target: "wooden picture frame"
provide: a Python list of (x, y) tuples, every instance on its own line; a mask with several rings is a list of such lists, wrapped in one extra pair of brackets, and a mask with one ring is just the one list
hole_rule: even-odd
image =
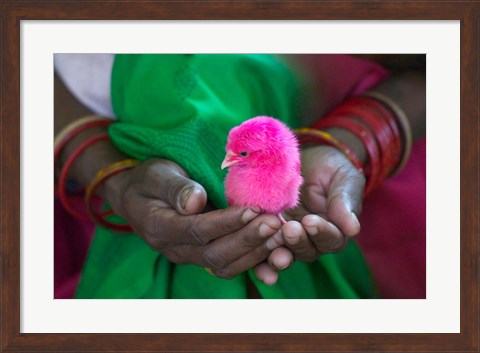
[[(479, 201), (479, 50), (480, 3), (476, 1), (444, 1), (440, 2), (422, 1), (338, 1), (211, 1), (120, 1), (15, 1), (3, 0), (2, 4), (1, 89), (1, 163), (1, 252), (2, 256), (1, 327), (1, 348), (3, 352), (37, 351), (47, 352), (92, 351), (183, 351), (283, 351), (299, 352), (328, 351), (479, 351), (479, 275), (478, 271)], [(461, 28), (461, 210), (461, 315), (460, 334), (209, 334), (38, 334), (20, 333), (20, 84), (20, 24), (22, 20), (165, 20), (169, 19), (186, 20), (354, 20), (459, 20)]]

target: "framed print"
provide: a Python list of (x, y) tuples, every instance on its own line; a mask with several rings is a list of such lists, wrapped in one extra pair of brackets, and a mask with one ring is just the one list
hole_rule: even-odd
[[(201, 2), (191, 1), (105, 1), (93, 2), (3, 1), (2, 5), (1, 106), (1, 136), (2, 350), (6, 352), (29, 351), (67, 352), (72, 351), (291, 351), (479, 351), (478, 273), (479, 135), (478, 122), (479, 100), (479, 3), (474, 1), (410, 2), (222, 1)], [(411, 299), (351, 300), (324, 299), (256, 300), (155, 299), (154, 295), (132, 300), (86, 294), (70, 301), (54, 292), (54, 256), (52, 182), (53, 101), (56, 84), (53, 63), (60, 59), (59, 53), (108, 54), (160, 54), (162, 66), (169, 54), (286, 54), (321, 54), (336, 59), (335, 54), (362, 54), (370, 57), (380, 54), (407, 56), (420, 53), (426, 62), (427, 89), (426, 196), (426, 290)], [(192, 72), (176, 70), (174, 84), (187, 97), (197, 83), (191, 80)], [(126, 56), (125, 60), (136, 60), (135, 55)], [(136, 265), (149, 260), (142, 257)]]

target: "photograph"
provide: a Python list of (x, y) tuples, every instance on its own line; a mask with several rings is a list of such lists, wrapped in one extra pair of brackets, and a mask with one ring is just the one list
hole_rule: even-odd
[(54, 54), (55, 196), (55, 299), (426, 299), (426, 55), (269, 54)]
[(0, 112), (1, 352), (479, 352), (479, 145), (478, 115), (480, 104), (480, 3), (471, 0), (445, 1), (224, 1), (164, 0), (26, 1), (1, 1)]

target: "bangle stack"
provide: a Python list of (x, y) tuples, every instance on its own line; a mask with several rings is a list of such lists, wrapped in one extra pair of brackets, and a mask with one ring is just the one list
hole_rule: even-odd
[(389, 109), (396, 119), (396, 123), (400, 131), (403, 144), (403, 153), (401, 159), (396, 168), (392, 173), (392, 175), (396, 174), (403, 169), (409, 158), (411, 152), (413, 141), (412, 132), (410, 124), (408, 118), (406, 114), (403, 110), (398, 104), (388, 97), (380, 93), (374, 91), (370, 91), (363, 94), (363, 96), (370, 97), (379, 101), (385, 106), (385, 108)]
[(108, 134), (99, 134), (91, 137), (86, 140), (74, 150), (63, 165), (60, 173), (59, 182), (58, 181), (59, 186), (58, 191), (60, 200), (65, 209), (72, 215), (80, 219), (84, 220), (88, 220), (90, 218), (84, 213), (82, 213), (73, 207), (68, 197), (66, 187), (69, 172), (73, 164), (80, 154), (95, 143), (101, 141), (105, 141), (109, 139)]
[[(118, 232), (131, 232), (132, 230), (128, 224), (119, 224), (108, 221), (106, 217), (113, 214), (112, 210), (100, 212), (95, 209), (96, 197), (95, 191), (110, 177), (120, 173), (137, 165), (138, 161), (130, 159), (114, 163), (102, 169), (91, 182), (87, 188), (84, 196), (85, 204), (85, 209), (81, 211), (75, 207), (71, 201), (66, 187), (68, 179), (68, 175), (74, 163), (81, 154), (88, 148), (101, 141), (108, 141), (110, 136), (106, 133), (99, 133), (88, 138), (76, 147), (68, 157), (65, 162), (61, 167), (58, 181), (55, 186), (57, 192), (61, 203), (70, 214), (82, 220), (91, 220), (100, 225)], [(90, 115), (75, 121), (64, 128), (56, 137), (54, 143), (54, 162), (56, 167), (59, 162), (59, 157), (64, 148), (68, 143), (72, 139), (88, 129), (99, 127), (106, 127), (110, 125), (112, 121), (108, 119), (94, 115)]]
[(99, 127), (101, 126), (106, 127), (111, 124), (111, 120), (101, 117), (94, 115), (90, 115), (79, 119), (66, 126), (55, 138), (54, 143), (54, 163), (57, 163), (59, 155), (65, 146), (72, 138), (76, 136), (82, 132), (94, 127)]
[[(356, 168), (364, 172), (367, 179), (365, 194), (369, 193), (380, 185), (383, 180), (401, 170), (408, 159), (411, 150), (412, 138), (410, 127), (406, 114), (398, 105), (389, 98), (377, 92), (370, 92), (360, 96), (351, 97), (333, 110), (318, 122), (314, 124), (312, 129), (300, 129), (296, 131), (301, 144), (315, 142), (329, 145), (337, 148), (349, 159)], [(358, 138), (362, 143), (367, 153), (368, 158), (363, 167), (354, 152), (347, 146), (334, 138), (323, 129), (338, 128), (347, 130)]]

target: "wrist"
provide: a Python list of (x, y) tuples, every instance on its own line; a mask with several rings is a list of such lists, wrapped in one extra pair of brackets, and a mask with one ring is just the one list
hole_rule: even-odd
[(338, 128), (334, 126), (332, 129), (337, 129), (337, 134), (345, 141), (349, 142), (349, 145), (338, 139), (329, 132), (325, 130), (321, 130), (312, 128), (302, 128), (295, 130), (300, 143), (304, 148), (311, 145), (318, 145), (329, 146), (329, 148), (334, 148), (341, 152), (353, 165), (357, 169), (363, 173), (364, 171), (364, 165), (357, 155), (357, 153), (349, 146), (354, 145), (361, 154), (361, 146), (357, 146), (354, 139), (347, 134), (349, 131), (342, 132), (342, 128)]
[(115, 212), (117, 214), (123, 217), (125, 213), (124, 210), (124, 196), (127, 189), (133, 173), (133, 169), (127, 169), (120, 173), (112, 176), (106, 179), (102, 186), (98, 189), (97, 193), (103, 197), (110, 205)]
[[(98, 206), (94, 200), (95, 196), (99, 194), (100, 188), (103, 188), (104, 195), (113, 186), (113, 192), (108, 192), (110, 196), (110, 201), (115, 202), (115, 199), (110, 195), (115, 195), (122, 201), (124, 197), (124, 191), (128, 183), (128, 179), (118, 178), (113, 178), (116, 176), (122, 174), (138, 165), (140, 162), (133, 159), (126, 159), (110, 164), (97, 172), (97, 173), (86, 189), (85, 198), (85, 202), (90, 218), (96, 223), (102, 226), (121, 232), (131, 232), (132, 230), (131, 226), (122, 221), (119, 223), (113, 222), (108, 218), (112, 213), (116, 213), (121, 216), (123, 215), (123, 207), (119, 207), (124, 204), (121, 202), (116, 202), (116, 207), (103, 211)], [(111, 179), (109, 185), (110, 187), (105, 188), (105, 184)], [(119, 184), (121, 188), (119, 190)]]
[[(87, 186), (97, 173), (101, 169), (115, 162), (128, 158), (127, 156), (122, 153), (108, 140), (106, 141), (100, 141), (90, 146), (79, 155), (75, 160), (69, 174), (69, 178), (73, 180), (82, 186)], [(78, 147), (82, 143), (92, 136), (104, 133), (108, 133), (106, 127), (95, 127), (81, 133), (76, 136), (69, 141), (60, 155), (59, 158), (60, 165), (63, 165), (67, 159)]]
[(361, 140), (357, 138), (354, 134), (349, 131), (345, 129), (337, 128), (327, 128), (329, 129), (324, 129), (339, 141), (349, 147), (357, 157), (361, 164), (365, 165), (368, 159), (367, 152)]

